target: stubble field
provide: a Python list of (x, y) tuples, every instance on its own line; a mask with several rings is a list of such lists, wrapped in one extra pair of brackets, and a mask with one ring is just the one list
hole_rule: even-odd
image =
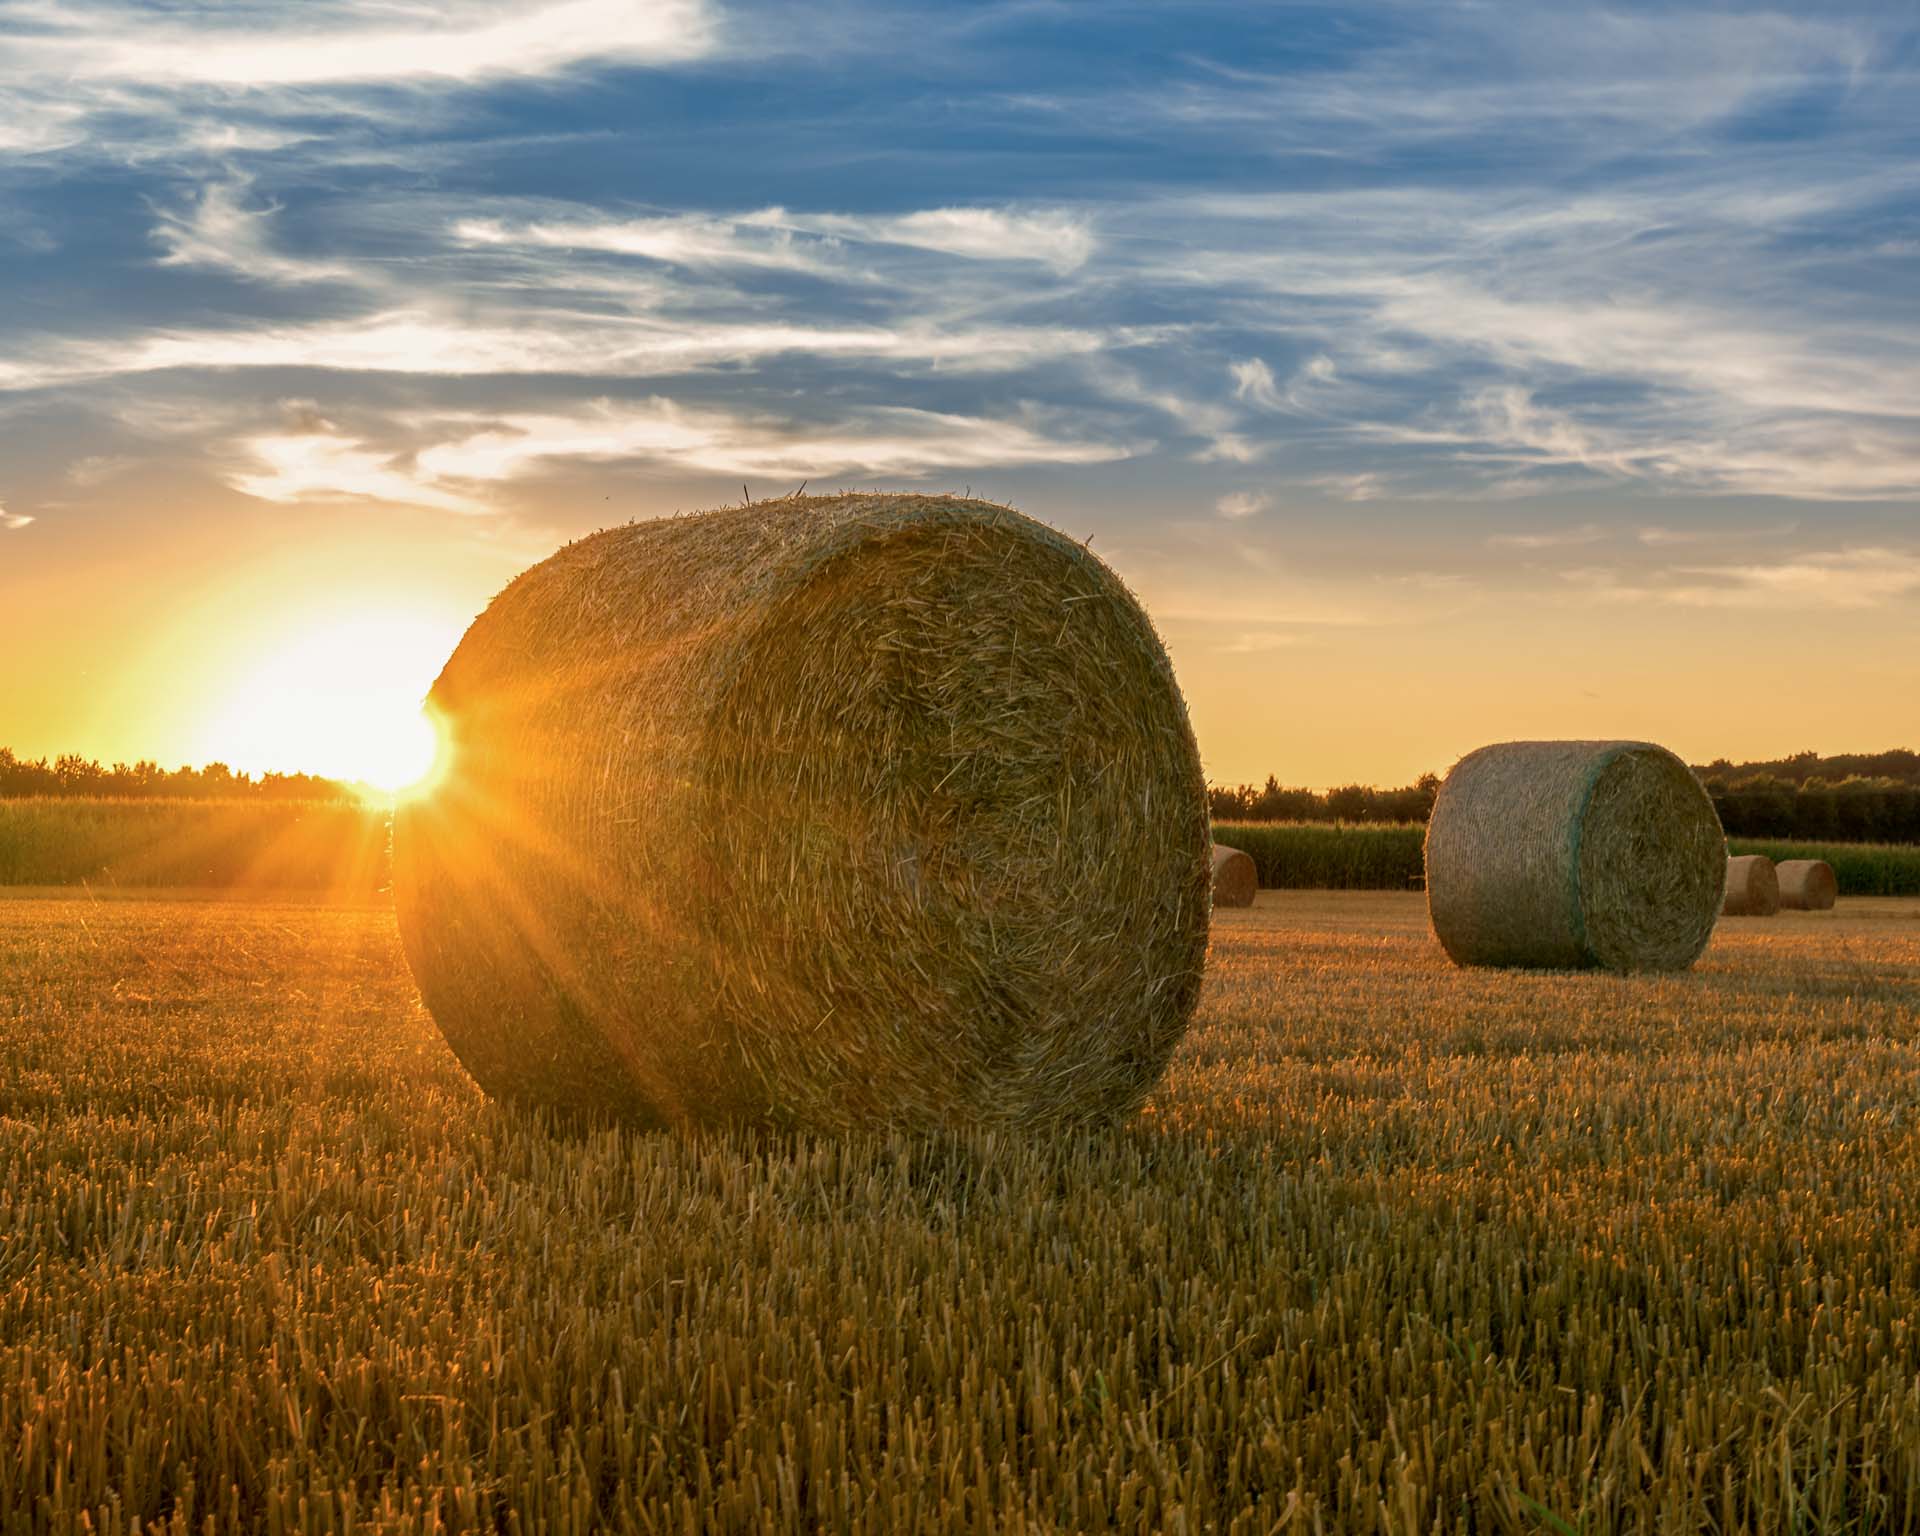
[(1694, 973), (1661, 979), (1457, 972), (1430, 939), (1418, 895), (1294, 892), (1219, 917), (1203, 1011), (1164, 1085), (1132, 1127), (1064, 1142), (702, 1139), (562, 1129), (488, 1105), (469, 1084), (415, 1000), (387, 908), (244, 900), (0, 899), (0, 1530), (1212, 1530), (1911, 1530), (1920, 1512), (1920, 900), (1846, 900), (1839, 912), (1726, 923)]

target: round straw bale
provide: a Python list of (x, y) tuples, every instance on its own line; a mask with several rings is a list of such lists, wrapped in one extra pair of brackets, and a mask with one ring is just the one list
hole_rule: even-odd
[(1780, 907), (1784, 909), (1826, 911), (1835, 907), (1838, 892), (1836, 876), (1830, 865), (1824, 860), (1784, 860), (1776, 865)]
[(394, 888), (404, 949), (433, 1018), (482, 1088), (501, 1099), (668, 1125), (755, 1123), (811, 1129), (1095, 1124), (1131, 1111), (1159, 1077), (1195, 1006), (1207, 941), (1212, 860), (1204, 780), (1185, 707), (1163, 648), (1138, 603), (1089, 549), (1008, 508), (954, 497), (873, 495), (791, 498), (610, 529), (571, 545), (510, 583), (471, 627), (429, 695), (449, 747), (444, 781), (396, 815)]
[(1212, 853), (1212, 903), (1214, 907), (1252, 907), (1258, 888), (1257, 871), (1253, 859), (1243, 851), (1215, 844)]
[(1730, 916), (1773, 916), (1782, 906), (1782, 890), (1773, 861), (1764, 855), (1730, 856), (1726, 862), (1726, 882), (1722, 912)]
[(1431, 924), (1450, 957), (1458, 964), (1651, 971), (1684, 969), (1698, 956), (1711, 935), (1725, 880), (1724, 837), (1711, 801), (1686, 765), (1658, 745), (1626, 741), (1537, 741), (1496, 744), (1473, 751), (1456, 764), (1435, 799), (1424, 849)]

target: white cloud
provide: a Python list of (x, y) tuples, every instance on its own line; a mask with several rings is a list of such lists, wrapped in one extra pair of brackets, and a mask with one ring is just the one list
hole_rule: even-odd
[(1579, 546), (1598, 542), (1608, 537), (1608, 531), (1600, 525), (1589, 523), (1574, 528), (1494, 535), (1486, 540), (1489, 547), (1525, 550), (1539, 550)]
[(514, 227), (494, 219), (466, 219), (455, 225), (455, 237), (472, 246), (522, 246), (628, 255), (692, 268), (736, 266), (820, 273), (834, 270), (836, 242), (798, 238), (793, 230), (756, 224), (750, 220), (734, 221), (691, 215), (640, 219), (531, 221)]
[(1229, 363), (1229, 372), (1235, 382), (1235, 397), (1263, 410), (1305, 412), (1316, 408), (1315, 394), (1336, 383), (1339, 371), (1332, 358), (1323, 353), (1311, 358), (1297, 369), (1284, 389), (1279, 386), (1269, 365), (1259, 357)]
[(411, 472), (404, 464), (404, 455), (372, 448), (333, 429), (330, 423), (318, 422), (313, 429), (260, 434), (236, 443), (237, 461), (226, 474), (227, 482), (241, 492), (265, 500), (285, 503), (318, 500), (372, 500), (470, 513), (489, 510), (471, 498), (450, 492)]
[[(31, 156), (53, 154), (85, 141), (88, 107), (83, 101), (63, 100), (48, 92), (0, 85), (0, 156)], [(5, 62), (5, 44), (0, 42), (0, 66)]]
[(1755, 493), (1834, 501), (1909, 497), (1920, 485), (1920, 326), (1883, 295), (1887, 274), (1852, 271), (1864, 257), (1832, 234), (1920, 191), (1920, 173), (1908, 161), (1841, 150), (1799, 159), (1723, 146), (1708, 164), (1680, 154), (1603, 191), (1568, 197), (1559, 185), (1503, 184), (1496, 190), (1439, 186), (1184, 196), (1105, 219), (1162, 298), (1183, 289), (1312, 354), (1286, 381), (1260, 359), (1229, 363), (1237, 397), (1248, 406), (1314, 417), (1316, 434), (1329, 428), (1425, 452), (1416, 478), (1511, 482), (1513, 464), (1561, 466), (1686, 494)]
[(1217, 653), (1233, 655), (1256, 655), (1324, 643), (1320, 636), (1294, 631), (1260, 631), (1242, 634), (1216, 647)]
[(611, 219), (593, 209), (578, 209), (514, 223), (497, 218), (466, 218), (455, 225), (456, 238), (473, 245), (525, 246), (630, 255), (690, 267), (758, 267), (851, 277), (864, 275), (846, 264), (849, 246), (896, 246), (937, 252), (976, 261), (1038, 263), (1064, 276), (1084, 266), (1096, 250), (1096, 240), (1083, 217), (1058, 209), (938, 208), (891, 215), (792, 212), (775, 206), (732, 216), (690, 214)]
[(1050, 326), (945, 325), (915, 318), (896, 325), (822, 325), (653, 314), (625, 315), (480, 305), (477, 301), (462, 312), (422, 304), (340, 319), (258, 325), (250, 329), (181, 329), (146, 332), (108, 342), (56, 342), (0, 361), (0, 387), (22, 390), (158, 371), (305, 368), (431, 376), (555, 374), (594, 377), (640, 377), (695, 372), (787, 355), (809, 355), (960, 374), (1003, 371), (1100, 351), (1114, 339), (1101, 332)]
[(1920, 552), (1870, 547), (1811, 553), (1776, 563), (1694, 567), (1681, 569), (1682, 582), (1664, 595), (1668, 601), (1700, 606), (1762, 608), (1868, 608), (1920, 593)]
[[(475, 176), (426, 174), (498, 151), (500, 122), (454, 91), (410, 89), (754, 50), (711, 0), (317, 0), (290, 13), (257, 0), (0, 0), (0, 154), (43, 152), (91, 135), (90, 150), (193, 170), (204, 190), (158, 216), (159, 259), (283, 289), (350, 280), (368, 309), (342, 314), (343, 292), (245, 294), (222, 316), (150, 309), (114, 334), (11, 334), (0, 356), (0, 388), (22, 391), (164, 371), (211, 375), (300, 367), (396, 375), (409, 399), (433, 396), (438, 379), (543, 375), (638, 380), (737, 370), (736, 420), (810, 385), (822, 444), (885, 462), (896, 437), (864, 402), (899, 399), (901, 378), (1026, 373), (1009, 395), (1098, 408), (1102, 443), (1172, 422), (1170, 453), (1228, 467), (1284, 457), (1295, 482), (1353, 502), (1518, 498), (1615, 481), (1674, 495), (1762, 494), (1832, 502), (1920, 497), (1920, 325), (1899, 302), (1900, 210), (1920, 191), (1920, 171), (1871, 118), (1905, 82), (1875, 59), (1871, 27), (1858, 20), (1580, 7), (1551, 19), (1505, 0), (1383, 28), (1368, 46), (1272, 77), (1189, 56), (1156, 89), (1009, 107), (1029, 126), (1051, 111), (1070, 133), (1139, 123), (1213, 147), (1224, 130), (1249, 152), (1318, 156), (1325, 176), (1248, 176), (1232, 168), (1163, 191), (1102, 179), (1105, 201), (1027, 202), (1013, 180), (1003, 202), (872, 212), (753, 207), (720, 213), (463, 193)], [(277, 487), (334, 479), (390, 488), (418, 468), (357, 439), (281, 451), (268, 433), (248, 472)], [(1823, 85), (1847, 89), (1847, 129), (1780, 146), (1692, 128)], [(272, 194), (282, 163), (326, 246), (300, 255)], [(963, 421), (1008, 410), (958, 387), (933, 399)], [(1450, 154), (1395, 182), (1407, 150), (1445, 141)], [(1494, 145), (1503, 174), (1446, 180)], [(698, 435), (675, 451), (739, 456), (738, 442)], [(561, 153), (618, 153), (584, 129)], [(765, 55), (823, 27), (797, 18)], [(409, 125), (376, 143), (363, 113)], [(832, 153), (826, 124), (796, 154)], [(118, 390), (192, 394), (192, 380)], [(256, 387), (208, 379), (201, 399)], [(1223, 472), (1201, 501), (1249, 475)], [(750, 439), (780, 463), (785, 440)], [(983, 120), (1009, 99), (980, 97)]]
[(1217, 513), (1223, 518), (1236, 521), (1252, 517), (1268, 509), (1272, 503), (1271, 497), (1265, 493), (1241, 491), (1222, 495), (1215, 503)]
[(1564, 582), (1595, 600), (1615, 604), (1655, 603), (1673, 606), (1777, 612), (1809, 610), (1862, 610), (1920, 597), (1920, 551), (1890, 546), (1859, 546), (1801, 553), (1772, 562), (1682, 566), (1646, 577), (1604, 568), (1573, 569), (1560, 573)]
[[(1275, 148), (1375, 160), (1383, 148), (1470, 135), (1527, 132), (1542, 142), (1573, 140), (1594, 155), (1654, 141), (1734, 114), (1753, 98), (1820, 74), (1850, 80), (1869, 62), (1874, 39), (1856, 20), (1764, 12), (1725, 13), (1703, 8), (1620, 9), (1594, 5), (1534, 6), (1493, 3), (1449, 11), (1442, 23), (1409, 29), (1405, 41), (1366, 49), (1348, 66), (1274, 75), (1220, 64), (1207, 77), (1126, 105), (1130, 114), (1155, 113), (1185, 125), (1216, 125), (1258, 134)], [(1079, 117), (1098, 112), (1103, 103), (1074, 101), (1070, 107)]]
[(1640, 528), (1635, 535), (1639, 542), (1651, 547), (1689, 546), (1710, 543), (1728, 545), (1742, 544), (1758, 539), (1787, 536), (1797, 531), (1799, 524), (1793, 520), (1768, 525), (1732, 527), (1711, 526), (1683, 529), (1654, 525)]
[(0, 529), (9, 530), (16, 530), (32, 524), (35, 520), (32, 516), (9, 512), (5, 509), (4, 505), (0, 505)]
[(632, 401), (599, 401), (570, 412), (523, 412), (494, 417), (420, 416), (403, 421), (414, 445), (408, 452), (379, 447), (338, 429), (301, 402), (289, 403), (281, 429), (246, 436), (234, 443), (225, 477), (234, 488), (269, 501), (368, 499), (470, 512), (489, 510), (491, 489), (569, 463), (648, 463), (681, 472), (807, 479), (849, 474), (914, 477), (938, 470), (1033, 464), (1092, 464), (1127, 457), (1127, 445), (1050, 434), (1033, 424), (896, 407), (858, 408), (834, 424), (819, 427), (719, 409), (686, 406), (658, 397)]
[(302, 5), (293, 15), (259, 5), (170, 7), (165, 12), (119, 3), (45, 3), (12, 5), (11, 14), (36, 26), (0, 42), (0, 70), (11, 75), (42, 74), (80, 81), (128, 82), (158, 86), (211, 85), (254, 89), (341, 83), (466, 82), (504, 76), (546, 76), (589, 62), (664, 64), (700, 57), (715, 45), (713, 20), (703, 0), (554, 0), (526, 5), (507, 0), (467, 0), (430, 7), (345, 0)]
[(1234, 382), (1234, 393), (1236, 398), (1267, 409), (1281, 409), (1285, 403), (1278, 390), (1275, 378), (1269, 365), (1262, 359), (1257, 357), (1230, 363), (1229, 370)]
[(89, 489), (99, 486), (132, 468), (138, 462), (133, 457), (121, 455), (90, 455), (81, 457), (70, 464), (66, 473), (66, 479), (77, 487)]
[(856, 409), (836, 423), (816, 427), (651, 399), (626, 402), (602, 401), (574, 414), (526, 413), (478, 424), (419, 452), (419, 473), (447, 481), (494, 482), (518, 478), (562, 459), (594, 461), (651, 460), (686, 470), (733, 474), (824, 478), (835, 474), (918, 475), (932, 470), (1035, 463), (1091, 464), (1127, 457), (1131, 449), (1114, 443), (1053, 437), (1025, 423), (894, 407)]
[(1388, 484), (1378, 472), (1365, 471), (1355, 473), (1317, 476), (1310, 482), (1338, 499), (1353, 502), (1377, 501), (1388, 491)]
[(1173, 389), (1156, 387), (1135, 370), (1115, 365), (1103, 357), (1089, 381), (1107, 398), (1156, 410), (1174, 421), (1186, 434), (1205, 439), (1205, 446), (1191, 456), (1198, 462), (1252, 463), (1265, 455), (1266, 445), (1252, 442), (1239, 430), (1240, 419), (1237, 413), (1214, 403), (1187, 398)]
[(165, 249), (160, 264), (225, 269), (257, 282), (302, 283), (357, 280), (358, 273), (344, 264), (287, 256), (273, 249), (270, 239), (270, 223), (277, 206), (249, 208), (241, 201), (248, 184), (243, 178), (204, 186), (197, 201), (182, 212), (161, 212), (152, 237)]
[(1061, 209), (1012, 209), (992, 207), (944, 207), (893, 215), (792, 214), (777, 208), (746, 216), (745, 222), (829, 235), (864, 243), (907, 246), (983, 261), (1017, 261), (1045, 264), (1064, 276), (1084, 266), (1097, 250), (1097, 240), (1084, 217)]

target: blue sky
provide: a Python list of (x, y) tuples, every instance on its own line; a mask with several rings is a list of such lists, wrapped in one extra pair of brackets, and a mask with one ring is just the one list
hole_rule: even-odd
[[(1911, 7), (705, 3), (146, 5), (0, 2), (0, 600), (21, 616), (10, 707), (27, 750), (187, 751), (204, 737), (127, 724), (130, 682), (176, 632), (242, 587), (288, 567), (469, 613), (514, 569), (589, 527), (798, 485), (974, 488), (1095, 540), (1163, 625), (1217, 775), (1394, 779), (1502, 734), (1653, 734), (1692, 754), (1912, 744), (1920, 593), (1920, 23)], [(1756, 670), (1753, 645), (1811, 636), (1812, 656)], [(61, 607), (100, 615), (97, 636), (51, 638)]]

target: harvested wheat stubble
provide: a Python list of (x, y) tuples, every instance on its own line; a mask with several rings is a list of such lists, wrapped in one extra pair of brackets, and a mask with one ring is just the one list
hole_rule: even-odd
[(1781, 884), (1772, 860), (1764, 855), (1730, 856), (1726, 862), (1726, 882), (1722, 910), (1728, 916), (1772, 916), (1778, 912), (1782, 904)]
[(1161, 643), (1134, 598), (1087, 548), (1007, 508), (960, 498), (871, 494), (787, 499), (616, 528), (575, 543), (515, 580), (472, 625), (429, 697), (450, 742), (447, 779), (395, 817), (395, 896), (405, 948), (427, 1006), (480, 1086), (499, 1098), (664, 1124), (760, 1123), (819, 1128), (1093, 1124), (1128, 1113), (1160, 1076), (1196, 1002), (1206, 950), (1212, 861), (1204, 782), (1186, 710)]
[(1212, 903), (1214, 907), (1252, 907), (1258, 888), (1257, 870), (1251, 856), (1237, 849), (1214, 845), (1212, 855)]
[(1785, 860), (1776, 865), (1780, 907), (1784, 909), (1826, 911), (1835, 907), (1838, 892), (1837, 879), (1832, 867), (1824, 860)]
[(1685, 764), (1658, 745), (1627, 741), (1539, 741), (1496, 744), (1472, 752), (1455, 765), (1436, 798), (1424, 847), (1432, 928), (1451, 958), (1458, 964), (1646, 971), (1680, 970), (1690, 965), (1708, 943), (1723, 894), (1726, 851), (1721, 827), (1708, 795)]

